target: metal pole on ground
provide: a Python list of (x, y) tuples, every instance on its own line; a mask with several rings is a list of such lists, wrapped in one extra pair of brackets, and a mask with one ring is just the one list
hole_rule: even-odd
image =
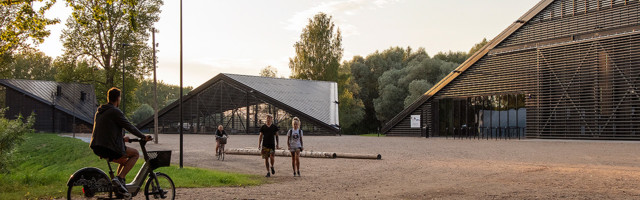
[(180, 125), (179, 123), (180, 144), (180, 159), (179, 164), (180, 168), (183, 168), (183, 111), (182, 103), (183, 89), (183, 44), (182, 35), (183, 37), (182, 30), (182, 0), (180, 0), (180, 88), (179, 109), (179, 117)]

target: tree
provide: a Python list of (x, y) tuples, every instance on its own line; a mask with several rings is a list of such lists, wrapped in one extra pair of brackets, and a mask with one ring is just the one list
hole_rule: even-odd
[(262, 69), (259, 75), (265, 77), (277, 77), (277, 73), (278, 73), (277, 69), (269, 65), (269, 66), (266, 67)]
[[(65, 50), (64, 57), (85, 61), (92, 66), (97, 66), (104, 70), (103, 80), (94, 80), (98, 84), (104, 85), (100, 90), (115, 87), (124, 88), (121, 84), (122, 62), (126, 62), (126, 83), (125, 93), (126, 97), (132, 97), (139, 81), (143, 76), (148, 74), (152, 68), (152, 48), (148, 45), (149, 31), (155, 22), (159, 20), (160, 7), (163, 0), (142, 0), (138, 1), (122, 0), (67, 0), (67, 5), (73, 9), (72, 15), (66, 23), (66, 27), (61, 36)], [(124, 101), (128, 108), (135, 108), (135, 98), (126, 98)], [(97, 94), (106, 93), (105, 91), (97, 91)], [(134, 109), (127, 109), (128, 114)]]
[[(48, 11), (55, 2), (55, 0), (50, 0), (46, 1), (40, 0), (24, 0), (20, 1), (2, 0), (0, 3), (0, 17), (0, 38), (0, 66), (5, 66), (3, 63), (7, 62), (16, 51), (29, 48), (33, 45), (37, 45), (43, 42), (46, 37), (50, 35), (50, 31), (46, 30), (46, 26), (59, 23), (59, 19), (49, 19), (45, 17), (45, 12)], [(43, 2), (43, 4), (38, 10), (34, 10), (33, 5), (34, 2)], [(6, 67), (0, 70), (7, 70)]]
[(434, 59), (438, 59), (444, 61), (461, 64), (468, 59), (470, 55), (465, 52), (459, 51), (456, 52), (450, 51), (446, 52), (439, 52), (435, 55), (433, 57)]
[(361, 99), (356, 98), (360, 89), (358, 85), (354, 81), (351, 74), (350, 63), (344, 63), (340, 68), (339, 72), (338, 85), (338, 91), (339, 95), (338, 99), (339, 103), (339, 111), (340, 123), (343, 133), (350, 134), (364, 134), (368, 133), (367, 130), (362, 128), (358, 123), (361, 122), (364, 117), (365, 113), (364, 109), (364, 105)]
[(55, 69), (52, 65), (52, 58), (47, 56), (43, 52), (28, 50), (24, 50), (20, 54), (14, 55), (10, 62), (5, 66), (8, 66), (8, 70), (4, 70), (0, 77), (10, 79), (17, 79), (40, 80), (53, 80), (56, 73)]
[[(160, 80), (157, 84), (158, 104), (158, 108), (161, 109), (169, 104), (179, 98), (179, 86), (167, 84)], [(145, 104), (153, 106), (154, 105), (153, 96), (154, 98), (153, 88), (154, 90), (153, 80), (146, 79), (141, 81), (139, 87), (135, 93), (136, 99), (138, 99), (140, 104)], [(190, 86), (188, 87), (184, 87), (183, 90), (184, 95), (188, 94), (194, 88)]]
[(133, 113), (130, 118), (131, 118), (132, 123), (137, 124), (150, 117), (154, 115), (154, 111), (152, 107), (148, 104), (141, 104)]
[(290, 58), (289, 66), (292, 71), (291, 78), (312, 80), (337, 81), (338, 77), (338, 72), (343, 52), (341, 44), (342, 40), (341, 33), (338, 27), (336, 32), (334, 32), (335, 24), (331, 21), (332, 17), (323, 13), (319, 13), (309, 20), (309, 24), (304, 28), (300, 37), (300, 41), (296, 42), (294, 46), (296, 54), (295, 58)]
[(480, 42), (475, 44), (469, 51), (468, 55), (471, 56), (474, 54), (487, 44), (488, 42), (486, 38), (482, 38), (484, 39)]

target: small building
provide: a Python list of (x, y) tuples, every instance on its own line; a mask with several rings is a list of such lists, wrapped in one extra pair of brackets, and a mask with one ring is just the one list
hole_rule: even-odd
[(640, 139), (640, 2), (623, 0), (542, 0), (481, 49), (428, 91), (420, 98), (384, 125), (381, 132), (391, 135), (457, 137), (495, 137), (589, 139)]
[[(214, 133), (218, 125), (223, 125), (228, 133), (243, 134), (258, 134), (267, 114), (274, 115), (274, 124), (278, 125), (283, 133), (291, 127), (291, 121), (294, 116), (301, 119), (301, 127), (305, 134), (318, 135), (334, 135), (339, 133), (338, 103), (337, 82), (316, 81), (229, 74), (219, 74), (195, 89), (183, 97), (183, 133), (189, 133), (210, 134)], [(178, 100), (160, 110), (158, 123), (159, 133), (178, 133), (180, 124)], [(153, 116), (138, 124), (138, 129), (153, 131), (154, 121)]]
[(4, 116), (10, 119), (15, 119), (20, 114), (25, 117), (34, 112), (36, 120), (33, 128), (37, 131), (42, 132), (91, 132), (93, 124), (93, 119), (97, 106), (93, 85), (73, 83), (60, 83), (53, 81), (31, 80), (7, 79), (0, 79), (0, 107), (4, 108), (9, 107)]

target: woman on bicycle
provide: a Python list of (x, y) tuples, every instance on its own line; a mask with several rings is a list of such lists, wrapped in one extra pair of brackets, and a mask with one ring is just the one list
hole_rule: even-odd
[(216, 131), (215, 136), (216, 134), (216, 151), (215, 149), (216, 155), (218, 154), (218, 150), (220, 146), (220, 139), (221, 137), (222, 139), (223, 135), (228, 137), (227, 133), (224, 130), (223, 126), (221, 125), (219, 125), (217, 130)]
[(292, 121), (292, 126), (293, 128), (289, 130), (287, 134), (288, 140), (288, 146), (291, 153), (292, 161), (292, 165), (294, 177), (296, 176), (296, 172), (297, 172), (297, 176), (300, 176), (300, 161), (299, 156), (300, 158), (300, 152), (304, 149), (303, 146), (303, 139), (302, 141), (303, 132), (300, 128), (300, 122), (299, 118), (295, 117), (294, 117)]

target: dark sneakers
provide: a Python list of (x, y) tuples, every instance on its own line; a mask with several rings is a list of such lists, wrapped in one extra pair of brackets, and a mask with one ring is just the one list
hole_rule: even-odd
[(275, 175), (276, 171), (275, 173), (274, 167), (271, 167), (271, 173)]
[(127, 188), (126, 190), (125, 184), (121, 182), (119, 177), (117, 177), (112, 180), (113, 187), (114, 185), (114, 189), (116, 193), (117, 194), (121, 195), (124, 197), (130, 197), (130, 193), (129, 195)]
[(270, 173), (266, 173), (268, 174), (264, 177), (270, 177)]
[(300, 176), (300, 171), (297, 171), (297, 174), (299, 178)]

